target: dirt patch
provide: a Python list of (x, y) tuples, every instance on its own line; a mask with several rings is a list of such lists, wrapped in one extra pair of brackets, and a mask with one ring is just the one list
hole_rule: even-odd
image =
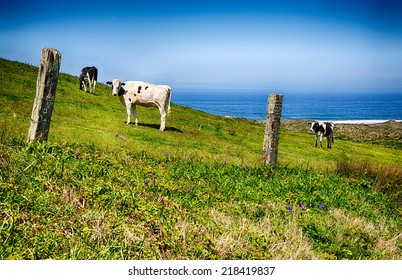
[[(402, 150), (402, 122), (391, 121), (383, 123), (375, 124), (335, 124), (334, 133), (334, 138), (347, 139), (355, 141), (368, 142), (376, 143), (394, 147)], [(309, 131), (308, 120), (282, 120), (281, 123), (282, 128), (293, 131), (309, 133)]]

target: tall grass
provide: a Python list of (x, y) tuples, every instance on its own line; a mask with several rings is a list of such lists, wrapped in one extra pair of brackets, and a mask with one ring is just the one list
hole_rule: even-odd
[[(401, 241), (398, 235), (401, 229), (401, 220), (396, 211), (397, 207), (390, 194), (378, 192), (363, 185), (362, 180), (350, 180), (339, 175), (322, 173), (309, 169), (283, 166), (254, 168), (223, 163), (204, 163), (196, 158), (180, 157), (164, 154), (159, 157), (154, 157), (146, 153), (119, 153), (109, 152), (92, 145), (45, 143), (17, 143), (1, 146), (0, 166), (1, 228), (0, 259), (238, 259), (400, 259), (402, 255)], [(301, 201), (305, 209), (298, 207)]]
[(345, 176), (361, 180), (362, 184), (375, 190), (391, 194), (402, 208), (402, 168), (398, 166), (388, 165), (381, 165), (369, 159), (361, 160), (355, 160), (345, 157), (337, 162), (336, 171)]

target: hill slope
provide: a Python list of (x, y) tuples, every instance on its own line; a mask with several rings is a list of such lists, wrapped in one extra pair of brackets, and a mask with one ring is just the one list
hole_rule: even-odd
[(402, 259), (402, 229), (400, 201), (401, 191), (401, 151), (376, 145), (336, 139), (334, 150), (313, 149), (313, 137), (305, 133), (283, 130), (280, 139), (280, 165), (273, 167), (258, 167), (264, 127), (247, 121), (219, 117), (175, 105), (165, 133), (158, 130), (158, 110), (139, 108), (140, 127), (124, 124), (125, 110), (110, 93), (110, 88), (101, 84), (96, 96), (79, 91), (77, 78), (64, 74), (60, 76), (49, 141), (29, 145), (25, 143), (34, 94), (37, 68), (0, 59), (0, 123), (0, 192), (1, 228), (0, 259), (290, 259)]

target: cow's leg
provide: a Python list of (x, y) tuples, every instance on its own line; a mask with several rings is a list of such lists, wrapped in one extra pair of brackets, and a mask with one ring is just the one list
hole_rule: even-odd
[(322, 147), (322, 133), (320, 136), (320, 147)]
[(164, 131), (165, 129), (166, 116), (166, 112), (164, 108), (162, 107), (159, 108), (159, 109), (161, 117), (161, 120), (160, 131)]
[(318, 137), (316, 133), (315, 136), (315, 147), (317, 147)]
[(127, 125), (130, 124), (131, 107), (131, 103), (126, 103), (127, 119), (127, 123), (126, 123)]
[(86, 84), (86, 80), (84, 79), (83, 81), (84, 91), (87, 92)]
[(95, 79), (93, 78), (91, 79), (89, 85), (90, 83), (90, 93), (93, 94), (95, 89), (94, 86), (95, 88)]
[(93, 94), (95, 94), (96, 89), (96, 85), (97, 81), (95, 80), (93, 80)]
[(89, 73), (87, 73), (87, 77), (86, 75), (88, 82), (88, 91), (90, 94), (91, 90), (91, 79)]
[(138, 126), (138, 122), (137, 115), (136, 105), (133, 105), (132, 110), (133, 114), (135, 118), (135, 125)]

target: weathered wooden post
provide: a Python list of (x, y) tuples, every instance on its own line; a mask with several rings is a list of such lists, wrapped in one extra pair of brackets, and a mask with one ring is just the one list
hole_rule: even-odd
[(36, 95), (32, 111), (30, 126), (28, 134), (28, 142), (31, 142), (35, 140), (42, 140), (46, 141), (48, 136), (52, 112), (55, 96), (61, 60), (61, 54), (56, 49), (50, 48), (42, 48), (41, 59), (36, 87)]
[(266, 127), (265, 131), (264, 138), (263, 152), (262, 159), (266, 165), (274, 164), (277, 162), (278, 152), (279, 137), (280, 121), (282, 110), (282, 95), (278, 94), (269, 94), (268, 98)]

